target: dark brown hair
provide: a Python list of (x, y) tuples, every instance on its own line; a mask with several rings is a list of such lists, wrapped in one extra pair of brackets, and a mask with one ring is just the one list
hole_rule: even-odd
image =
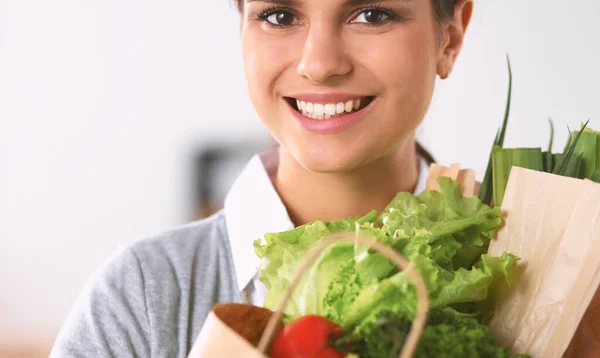
[(457, 1), (458, 0), (432, 0), (434, 16), (438, 23), (442, 23), (451, 20), (454, 16), (454, 7)]
[[(433, 7), (433, 15), (437, 23), (441, 24), (452, 19), (454, 16), (454, 5), (459, 0), (431, 0)], [(416, 144), (416, 151), (419, 156), (429, 164), (435, 163), (435, 160), (431, 153), (426, 149), (417, 141)], [(243, 9), (244, 0), (234, 0), (236, 6), (239, 11), (242, 11)]]

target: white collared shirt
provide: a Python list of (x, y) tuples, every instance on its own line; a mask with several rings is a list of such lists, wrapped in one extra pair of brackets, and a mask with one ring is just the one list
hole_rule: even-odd
[[(258, 306), (263, 305), (267, 289), (258, 279), (258, 269), (260, 262), (253, 249), (253, 242), (265, 234), (292, 230), (294, 226), (281, 199), (275, 189), (272, 181), (276, 171), (278, 160), (278, 152), (274, 150), (253, 157), (234, 183), (225, 199), (224, 211), (238, 286), (246, 291), (249, 303)], [(417, 194), (425, 190), (427, 174), (429, 168), (425, 160), (420, 159), (418, 182), (414, 193)]]

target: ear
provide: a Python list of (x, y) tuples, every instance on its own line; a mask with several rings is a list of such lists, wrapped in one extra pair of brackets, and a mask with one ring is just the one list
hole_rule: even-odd
[(461, 49), (463, 44), (466, 31), (470, 22), (473, 10), (473, 0), (457, 0), (454, 6), (454, 18), (442, 25), (442, 38), (440, 50), (440, 54), (437, 66), (437, 73), (442, 78), (446, 78), (450, 73)]

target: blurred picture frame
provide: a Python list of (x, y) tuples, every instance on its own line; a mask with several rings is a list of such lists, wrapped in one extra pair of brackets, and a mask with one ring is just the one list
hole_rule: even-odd
[(252, 157), (275, 145), (269, 138), (257, 137), (224, 142), (214, 142), (205, 144), (194, 153), (194, 214), (196, 220), (211, 216), (223, 208), (225, 197), (238, 176)]

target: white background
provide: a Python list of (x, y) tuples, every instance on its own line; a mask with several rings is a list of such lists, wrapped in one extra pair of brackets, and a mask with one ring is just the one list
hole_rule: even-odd
[[(117, 247), (192, 220), (193, 154), (211, 138), (231, 141), (265, 134), (247, 98), (240, 59), (237, 15), (228, 0), (102, 0), (0, 0), (0, 344), (50, 344), (87, 277)], [(593, 128), (600, 129), (600, 2), (593, 0), (476, 0), (475, 15), (461, 56), (450, 79), (439, 83), (431, 109), (418, 135), (442, 164), (458, 161), (483, 173), (492, 140), (503, 116), (508, 80), (504, 53), (510, 54), (514, 72), (514, 100), (506, 145), (546, 146), (549, 132), (546, 118), (553, 117), (558, 127), (556, 151), (562, 149), (567, 124), (574, 128), (590, 117)]]

